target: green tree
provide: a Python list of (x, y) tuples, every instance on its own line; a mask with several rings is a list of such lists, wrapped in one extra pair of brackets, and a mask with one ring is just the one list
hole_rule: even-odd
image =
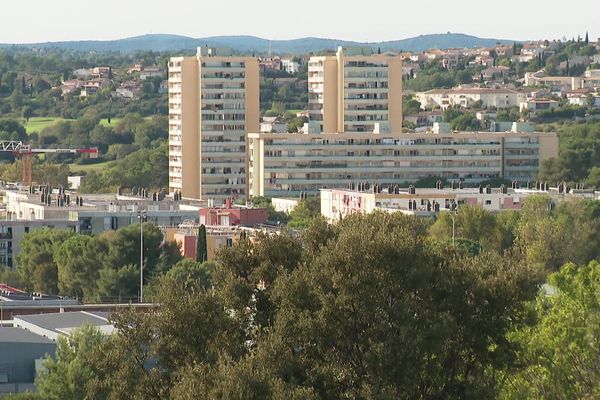
[(474, 257), (463, 258), (427, 245), (424, 234), (426, 226), (420, 221), (395, 214), (373, 214), (366, 216), (352, 216), (342, 220), (339, 235), (326, 244), (312, 262), (304, 264), (276, 282), (274, 293), (278, 308), (272, 344), (280, 340), (293, 355), (293, 367), (303, 372), (286, 378), (284, 369), (275, 379), (288, 379), (317, 388), (320, 398), (487, 398), (493, 396), (495, 386), (492, 370), (508, 363), (512, 350), (506, 344), (505, 335), (521, 318), (521, 301), (534, 296), (536, 284), (535, 274), (525, 265), (491, 253)]
[(214, 263), (210, 262), (198, 262), (185, 258), (184, 258), (173, 266), (165, 275), (166, 278), (171, 279), (186, 290), (198, 290), (201, 288), (208, 288), (212, 287), (212, 277), (216, 267)]
[(520, 222), (517, 235), (518, 239), (515, 245), (529, 263), (536, 265), (541, 269), (551, 271), (556, 270), (565, 262), (565, 248), (566, 244), (561, 231), (558, 225), (553, 218), (552, 211), (553, 204), (549, 196), (545, 195), (529, 196), (523, 203)]
[(16, 257), (18, 267), (17, 270), (21, 282), (26, 290), (54, 294), (58, 294), (58, 270), (56, 261), (54, 255), (58, 247), (73, 234), (68, 231), (55, 229), (43, 228), (29, 233), (24, 236), (20, 243), (20, 250)]
[[(499, 242), (499, 233), (496, 226), (496, 221), (493, 214), (479, 206), (474, 206), (464, 205), (459, 207), (454, 219), (455, 238), (466, 239), (481, 244), (485, 249), (492, 250), (500, 250), (501, 246)], [(452, 223), (453, 215), (449, 212), (443, 212), (438, 215), (436, 222), (431, 226), (430, 231), (432, 237), (441, 241), (451, 242), (452, 236)]]
[(128, 264), (116, 269), (109, 266), (104, 266), (99, 272), (96, 297), (99, 301), (112, 302), (119, 302), (130, 301), (139, 297), (140, 269), (139, 264)]
[(288, 223), (289, 226), (295, 228), (304, 228), (308, 226), (311, 220), (319, 216), (320, 216), (320, 198), (318, 197), (309, 196), (304, 199), (300, 200), (296, 206), (290, 214), (290, 220)]
[(106, 244), (100, 239), (85, 235), (75, 235), (70, 237), (65, 241), (56, 249), (54, 257), (56, 261), (58, 272), (58, 289), (61, 294), (88, 300), (96, 294), (99, 272), (103, 264), (103, 257), (107, 250)]
[(89, 398), (123, 398), (144, 400), (169, 398), (170, 392), (185, 369), (194, 366), (204, 366), (209, 369), (221, 357), (237, 359), (244, 350), (241, 328), (227, 314), (219, 297), (211, 291), (200, 289), (191, 291), (182, 287), (176, 282), (170, 279), (160, 279), (155, 300), (161, 305), (161, 309), (145, 313), (125, 312), (114, 316), (114, 322), (119, 332), (104, 342), (95, 356), (94, 369), (95, 373), (85, 386)]
[(204, 224), (201, 224), (199, 228), (198, 233), (196, 245), (196, 261), (202, 263), (208, 260), (207, 240), (206, 233), (206, 228)]
[(22, 109), (22, 114), (21, 112), (22, 118), (26, 120), (26, 122), (29, 122), (29, 120), (33, 115), (33, 110), (31, 106), (24, 106)]
[(534, 268), (520, 258), (489, 252), (467, 255), (447, 245), (432, 242), (427, 235), (428, 225), (424, 220), (399, 214), (377, 213), (369, 215), (351, 215), (334, 226), (315, 218), (301, 234), (262, 235), (252, 240), (244, 238), (218, 252), (211, 289), (194, 276), (201, 266), (188, 260), (157, 279), (155, 301), (160, 307), (141, 314), (130, 310), (114, 315), (117, 333), (103, 342), (93, 359), (93, 376), (84, 383), (89, 398), (176, 399), (204, 398), (297, 399), (383, 398), (466, 399), (495, 398), (499, 374), (510, 366), (519, 347), (507, 341), (507, 334), (521, 328), (527, 319), (525, 303), (534, 299), (541, 279)]
[(503, 384), (502, 399), (595, 399), (600, 397), (600, 311), (600, 264), (595, 261), (580, 267), (570, 263), (563, 266), (559, 271), (549, 276), (550, 291), (542, 290), (533, 306), (535, 322), (532, 326), (518, 330), (513, 336), (513, 341), (519, 345), (522, 350), (519, 354), (518, 363), (522, 367), (508, 374)]
[(102, 343), (103, 339), (102, 335), (94, 326), (85, 326), (75, 331), (68, 339), (62, 336), (58, 338), (55, 356), (48, 356), (44, 361), (44, 365), (47, 370), (36, 378), (36, 386), (41, 398), (51, 400), (60, 400), (67, 399), (78, 400), (88, 399), (86, 384), (93, 377), (92, 356)]

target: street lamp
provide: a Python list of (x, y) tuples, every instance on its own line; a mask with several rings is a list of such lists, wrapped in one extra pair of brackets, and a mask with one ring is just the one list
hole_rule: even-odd
[(139, 299), (139, 303), (143, 303), (143, 268), (144, 264), (143, 255), (143, 225), (144, 221), (147, 217), (146, 212), (138, 209), (137, 216), (140, 221), (140, 286)]
[(452, 225), (452, 245), (454, 248), (455, 244), (455, 220), (457, 207), (457, 203), (453, 200), (451, 204)]

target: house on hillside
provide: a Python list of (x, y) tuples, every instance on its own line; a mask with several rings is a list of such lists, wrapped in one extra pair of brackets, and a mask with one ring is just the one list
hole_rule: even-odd
[(115, 94), (117, 98), (128, 99), (133, 99), (138, 97), (142, 90), (142, 84), (137, 81), (125, 81), (115, 90)]
[(493, 107), (499, 109), (518, 107), (520, 103), (526, 99), (525, 94), (516, 90), (510, 89), (467, 88), (460, 87), (452, 89), (435, 89), (428, 91), (415, 93), (415, 97), (421, 104), (421, 108), (425, 110), (430, 109), (440, 108), (444, 110), (452, 106), (459, 106), (465, 108), (472, 107), (476, 102), (481, 102), (480, 106), (483, 108), (489, 108)]
[(281, 68), (285, 71), (290, 74), (295, 74), (299, 71), (300, 64), (292, 59), (291, 59), (285, 58), (287, 59), (281, 59)]
[(550, 99), (543, 99), (531, 98), (524, 102), (520, 103), (519, 108), (521, 112), (527, 110), (533, 113), (539, 111), (548, 110), (552, 110), (558, 108), (558, 101)]
[(288, 128), (287, 124), (283, 120), (278, 117), (263, 117), (263, 121), (260, 124), (260, 132), (267, 133), (272, 133), (270, 132), (279, 133), (288, 133)]
[(156, 66), (143, 66), (141, 71), (140, 74), (140, 79), (143, 80), (149, 79), (157, 77), (164, 77), (165, 75), (165, 71), (162, 67)]
[(79, 93), (81, 88), (86, 84), (83, 80), (75, 79), (71, 80), (63, 81), (60, 87), (59, 87), (62, 93), (62, 95), (77, 94)]
[(93, 79), (110, 79), (112, 74), (112, 70), (111, 67), (107, 66), (97, 66), (92, 69), (92, 73), (91, 75)]

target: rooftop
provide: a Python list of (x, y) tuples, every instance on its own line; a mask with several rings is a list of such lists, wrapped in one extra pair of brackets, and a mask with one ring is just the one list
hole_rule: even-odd
[(0, 342), (19, 343), (35, 343), (48, 344), (55, 343), (49, 339), (31, 332), (24, 329), (12, 327), (0, 327)]
[(87, 324), (98, 328), (104, 333), (110, 333), (115, 329), (112, 325), (108, 323), (108, 313), (102, 312), (75, 311), (73, 312), (54, 313), (31, 315), (23, 315), (14, 318), (14, 323), (18, 326), (21, 321), (41, 328), (59, 333), (68, 334), (73, 330)]

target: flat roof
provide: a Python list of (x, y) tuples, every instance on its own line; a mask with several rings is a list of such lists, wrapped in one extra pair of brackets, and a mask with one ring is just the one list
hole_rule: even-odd
[(0, 327), (0, 342), (8, 343), (33, 343), (50, 344), (54, 344), (54, 341), (21, 328), (11, 327)]
[(107, 325), (106, 311), (101, 313), (81, 311), (73, 311), (75, 312), (54, 313), (31, 315), (22, 315), (14, 318), (43, 328), (59, 332), (59, 331), (76, 327), (80, 327), (86, 324), (94, 326), (102, 326)]

